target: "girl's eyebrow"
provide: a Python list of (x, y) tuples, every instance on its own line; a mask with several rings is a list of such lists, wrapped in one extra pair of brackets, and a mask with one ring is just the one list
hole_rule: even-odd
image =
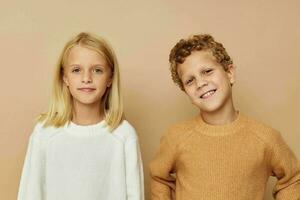
[(95, 67), (99, 66), (104, 67), (106, 65), (99, 63), (95, 64), (92, 66)]
[(74, 67), (79, 67), (81, 65), (74, 63), (76, 64), (69, 64), (69, 66)]
[[(93, 65), (91, 66), (93, 67), (99, 66), (103, 67), (106, 65), (104, 64), (98, 63)], [(73, 66), (78, 67), (82, 65), (78, 64), (74, 63), (75, 64), (69, 64), (69, 66)]]

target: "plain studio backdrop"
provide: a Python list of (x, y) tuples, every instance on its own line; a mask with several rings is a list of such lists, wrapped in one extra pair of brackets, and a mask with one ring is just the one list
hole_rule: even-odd
[[(300, 157), (299, 133), (300, 95), (300, 84), (299, 80), (300, 70), (300, 36), (299, 15), (300, 0), (263, 0), (241, 1), (193, 0), (189, 1), (165, 0), (140, 1), (136, 0), (120, 1), (89, 0), (83, 1), (19, 1), (1, 2), (0, 15), (0, 49), (1, 73), (0, 84), (1, 88), (0, 137), (0, 199), (7, 200), (16, 199), (20, 177), (29, 136), (34, 125), (34, 119), (47, 108), (54, 66), (67, 40), (82, 31), (95, 33), (107, 39), (115, 50), (120, 63), (122, 84), (126, 116), (128, 120), (136, 129), (139, 136), (144, 166), (146, 195), (149, 200), (149, 174), (148, 165), (157, 150), (160, 138), (166, 128), (173, 123), (198, 114), (196, 107), (192, 106), (188, 98), (173, 83), (169, 72), (168, 57), (170, 50), (180, 38), (184, 38), (192, 34), (209, 33), (225, 45), (237, 68), (237, 80), (233, 90), (236, 107), (241, 111), (268, 124), (281, 132), (285, 140), (298, 157)], [(268, 184), (266, 199), (271, 200), (271, 191), (275, 179), (271, 178)]]

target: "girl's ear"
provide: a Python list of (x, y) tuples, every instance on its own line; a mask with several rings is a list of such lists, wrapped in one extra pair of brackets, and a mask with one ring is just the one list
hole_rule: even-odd
[(232, 86), (235, 82), (235, 77), (236, 69), (234, 65), (232, 64), (230, 64), (230, 66), (229, 64), (226, 72), (228, 77), (231, 84)]
[(107, 87), (111, 87), (113, 79), (113, 77), (110, 77), (110, 78), (107, 83)]
[(69, 83), (67, 78), (65, 74), (64, 73), (62, 77), (63, 79), (64, 84), (65, 83), (68, 88), (69, 84)]
[(108, 81), (107, 82), (107, 87), (111, 87), (113, 81), (114, 75), (112, 71)]

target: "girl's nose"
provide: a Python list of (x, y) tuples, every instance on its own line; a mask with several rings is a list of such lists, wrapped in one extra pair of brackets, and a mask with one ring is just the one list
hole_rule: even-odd
[(90, 72), (85, 72), (83, 75), (82, 79), (82, 83), (91, 83), (92, 82), (92, 78)]

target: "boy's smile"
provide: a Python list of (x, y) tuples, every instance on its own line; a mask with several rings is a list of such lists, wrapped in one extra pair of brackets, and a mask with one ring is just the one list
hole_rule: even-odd
[(179, 64), (177, 70), (182, 82), (186, 93), (194, 104), (199, 108), (201, 112), (210, 113), (215, 113), (216, 111), (220, 111), (225, 108), (233, 108), (231, 89), (231, 85), (234, 81), (234, 70), (233, 66), (229, 66), (227, 71), (225, 71), (222, 65), (218, 63), (212, 54), (208, 51), (195, 51), (190, 55), (188, 56), (182, 64)]
[(206, 99), (213, 95), (216, 91), (216, 89), (214, 90), (210, 90), (199, 96), (201, 97), (199, 98)]

